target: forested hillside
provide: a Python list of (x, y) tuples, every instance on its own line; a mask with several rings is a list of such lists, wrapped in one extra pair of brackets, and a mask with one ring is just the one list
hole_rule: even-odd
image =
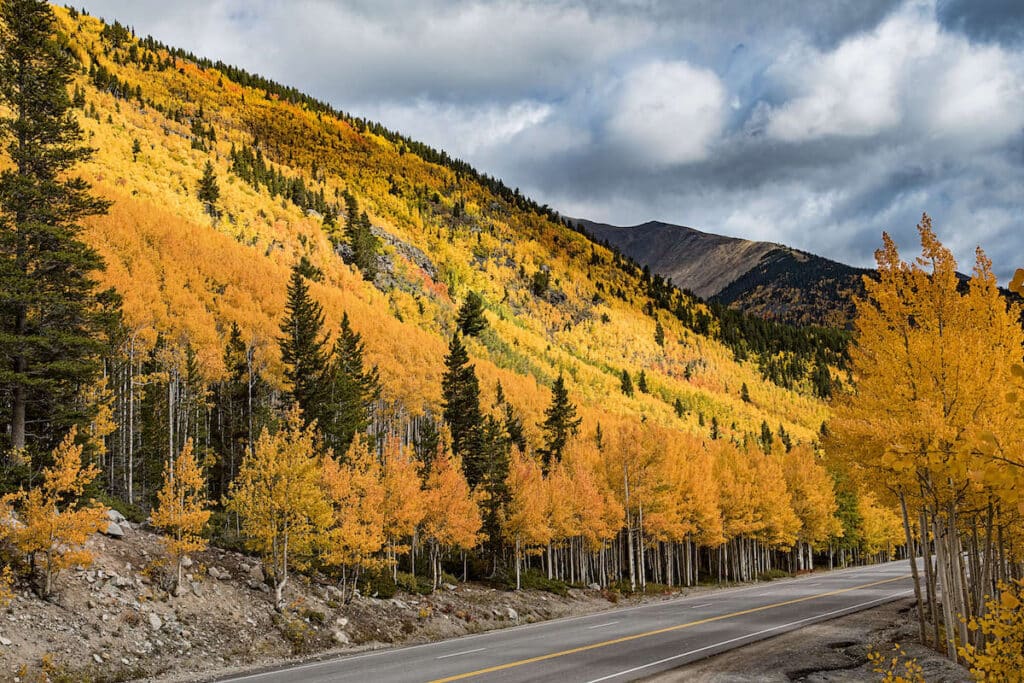
[[(570, 222), (456, 159), (262, 78), (182, 53), (75, 10), (56, 8), (53, 39), (32, 48), (70, 68), (67, 84), (54, 80), (45, 114), (68, 129), (41, 148), (70, 150), (77, 124), (93, 154), (74, 152), (67, 165), (74, 192), (102, 199), (78, 213), (83, 255), (97, 258), (95, 302), (55, 298), (91, 311), (93, 345), (69, 346), (68, 355), (8, 351), (15, 371), (2, 375), (5, 503), (29, 526), (8, 526), (17, 581), (45, 595), (59, 589), (58, 569), (85, 562), (81, 536), (104, 526), (92, 507), (73, 504), (93, 497), (166, 531), (172, 585), (181, 585), (183, 557), (210, 542), (259, 554), (280, 610), (286, 609), (289, 576), (298, 569), (323, 572), (351, 599), (370, 582), (394, 584), (400, 571), (429, 575), (433, 589), (445, 571), (521, 585), (523, 572), (540, 571), (546, 580), (606, 586), (691, 585), (701, 578), (733, 580), (810, 566), (815, 551), (844, 559), (889, 552), (901, 537), (896, 515), (851, 483), (836, 484), (816, 449), (828, 412), (822, 399), (848, 380), (846, 338), (836, 331), (780, 325), (704, 303), (570, 227)], [(62, 332), (25, 284), (46, 269), (33, 265), (8, 275), (24, 289), (3, 341), (13, 348)], [(49, 541), (45, 572), (37, 567), (36, 517), (76, 513), (76, 534)], [(15, 87), (4, 93), (10, 130), (18, 131), (18, 102), (38, 96)], [(10, 139), (7, 178), (30, 178)], [(26, 235), (39, 224), (11, 214), (12, 235)]]

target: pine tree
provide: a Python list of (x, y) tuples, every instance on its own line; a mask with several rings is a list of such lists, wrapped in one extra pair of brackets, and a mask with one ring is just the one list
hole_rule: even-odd
[(0, 174), (0, 392), (9, 397), (10, 415), (5, 421), (14, 455), (26, 447), (26, 422), (32, 422), (44, 448), (54, 442), (71, 424), (85, 420), (75, 412), (75, 393), (98, 375), (105, 305), (117, 303), (111, 295), (97, 293), (93, 274), (104, 267), (101, 257), (81, 240), (80, 218), (104, 213), (109, 204), (90, 195), (87, 182), (67, 174), (76, 164), (89, 158), (94, 151), (82, 145), (83, 134), (72, 112), (67, 89), (76, 67), (70, 52), (57, 43), (54, 14), (45, 0), (4, 0), (0, 6), (0, 100), (6, 115), (0, 118), (0, 133), (7, 143), (10, 166)]
[(359, 269), (364, 279), (371, 282), (376, 276), (378, 268), (378, 255), (380, 248), (379, 240), (372, 230), (369, 218), (365, 211), (359, 213), (358, 204), (353, 195), (345, 193), (347, 221), (345, 227), (345, 233), (353, 255), (353, 262)]
[(328, 445), (337, 453), (345, 453), (356, 434), (365, 431), (369, 425), (372, 406), (380, 398), (380, 381), (377, 366), (368, 369), (364, 368), (364, 345), (360, 334), (352, 329), (347, 313), (343, 317), (331, 360), (329, 381), (330, 385), (329, 406), (325, 409), (330, 411), (330, 417), (321, 427)]
[(659, 319), (656, 323), (655, 334), (654, 338), (656, 343), (661, 347), (664, 347), (665, 341), (665, 334), (664, 327)]
[(718, 419), (716, 416), (713, 416), (711, 420), (711, 431), (710, 435), (712, 440), (718, 440), (720, 437), (720, 429)]
[(446, 370), (442, 379), (444, 418), (451, 431), (453, 452), (462, 459), (467, 481), (473, 489), (481, 482), (486, 468), (483, 458), (483, 419), (479, 401), (480, 389), (474, 366), (469, 363), (469, 356), (457, 332), (453, 337), (449, 346), (449, 352), (445, 359)]
[(623, 368), (621, 375), (621, 391), (627, 396), (632, 397), (634, 394), (634, 389), (632, 380), (629, 371)]
[(322, 423), (329, 417), (328, 358), (325, 350), (326, 342), (323, 333), (324, 318), (320, 304), (312, 298), (305, 280), (297, 269), (293, 269), (287, 292), (286, 314), (280, 328), (283, 336), (279, 338), (282, 360), (285, 365), (285, 377), (290, 386), (290, 396), (302, 410), (307, 424), (315, 419)]
[(685, 408), (680, 398), (676, 397), (674, 404), (674, 410), (677, 417), (682, 418), (686, 413)]
[(484, 316), (483, 310), (483, 300), (481, 296), (475, 292), (471, 291), (467, 294), (466, 299), (458, 312), (457, 323), (463, 335), (468, 336), (478, 336), (487, 326), (487, 322)]
[(132, 148), (131, 150), (133, 158), (133, 161), (137, 161), (137, 157), (142, 151), (142, 147), (140, 142), (138, 138), (134, 138), (132, 144)]
[(544, 434), (544, 444), (539, 452), (543, 470), (546, 474), (554, 463), (560, 462), (566, 445), (570, 437), (578, 433), (582, 418), (577, 417), (576, 408), (569, 398), (563, 375), (559, 374), (552, 388), (552, 402), (545, 412), (545, 420), (540, 426)]
[(647, 394), (649, 391), (645, 370), (641, 370), (638, 376), (637, 387), (641, 393)]
[(212, 162), (208, 160), (205, 165), (203, 175), (198, 184), (198, 191), (197, 196), (200, 202), (204, 204), (208, 213), (212, 215), (216, 215), (216, 204), (219, 200), (220, 196), (219, 186)]
[(746, 383), (744, 382), (741, 387), (740, 397), (742, 401), (746, 403), (750, 403), (751, 399), (748, 388)]

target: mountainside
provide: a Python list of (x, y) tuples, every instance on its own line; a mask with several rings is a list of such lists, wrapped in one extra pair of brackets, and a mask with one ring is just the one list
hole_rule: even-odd
[(761, 317), (792, 323), (843, 326), (853, 317), (852, 295), (861, 291), (861, 276), (870, 271), (856, 268), (779, 244), (746, 240), (707, 233), (691, 228), (654, 221), (631, 227), (620, 227), (584, 220), (575, 221), (588, 234), (621, 250), (627, 255), (688, 290), (707, 300), (715, 300)]
[[(303, 258), (315, 275), (311, 286), (333, 331), (344, 312), (363, 336), (369, 360), (380, 367), (385, 402), (401, 415), (439, 414), (442, 364), (458, 306), (471, 290), (483, 295), (489, 330), (467, 341), (489, 406), (498, 383), (523, 415), (528, 436), (534, 436), (550, 383), (563, 372), (589, 426), (612, 418), (649, 419), (670, 427), (703, 433), (712, 416), (740, 440), (766, 420), (805, 440), (814, 436), (825, 414), (815, 396), (810, 371), (791, 374), (784, 387), (767, 380), (755, 362), (737, 362), (734, 350), (721, 341), (721, 325), (705, 304), (643, 276), (640, 270), (570, 228), (556, 215), (465, 164), (383, 128), (335, 110), (292, 90), (222, 64), (216, 65), (134, 36), (125, 27), (57, 8), (70, 49), (83, 66), (76, 97), (90, 144), (99, 151), (82, 173), (113, 204), (109, 215), (91, 220), (88, 237), (108, 263), (102, 281), (121, 292), (134, 354), (145, 354), (157, 344), (189, 347), (202, 374), (214, 379), (224, 372), (223, 349), (230, 324), (237, 323), (273, 382), (282, 381), (276, 341), (290, 267)], [(383, 244), (375, 279), (368, 283), (346, 258), (346, 194), (364, 211)], [(195, 196), (207, 160), (221, 183), (214, 211)], [(645, 371), (649, 392), (627, 396), (620, 391), (621, 371)], [(738, 355), (747, 358), (761, 342), (752, 339)], [(790, 353), (784, 343), (763, 356)], [(742, 384), (747, 384), (752, 401), (739, 399)], [(657, 325), (664, 327), (663, 344), (655, 342)]]

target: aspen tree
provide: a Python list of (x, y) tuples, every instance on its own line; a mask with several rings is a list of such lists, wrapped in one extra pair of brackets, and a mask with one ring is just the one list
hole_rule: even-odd
[(157, 505), (151, 516), (153, 525), (168, 534), (161, 539), (175, 563), (176, 571), (175, 588), (182, 585), (183, 557), (188, 553), (203, 550), (207, 544), (202, 533), (211, 515), (205, 493), (206, 480), (193, 452), (192, 440), (188, 439), (183, 449), (176, 459), (165, 464), (163, 486), (157, 495)]

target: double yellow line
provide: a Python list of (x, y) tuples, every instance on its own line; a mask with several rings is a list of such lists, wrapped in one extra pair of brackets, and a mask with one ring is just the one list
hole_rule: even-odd
[(881, 585), (910, 578), (906, 575), (785, 601), (716, 616), (596, 643), (511, 662), (434, 680), (429, 683), (448, 683), (531, 664), (648, 637), (676, 631), (721, 620), (845, 593)]

